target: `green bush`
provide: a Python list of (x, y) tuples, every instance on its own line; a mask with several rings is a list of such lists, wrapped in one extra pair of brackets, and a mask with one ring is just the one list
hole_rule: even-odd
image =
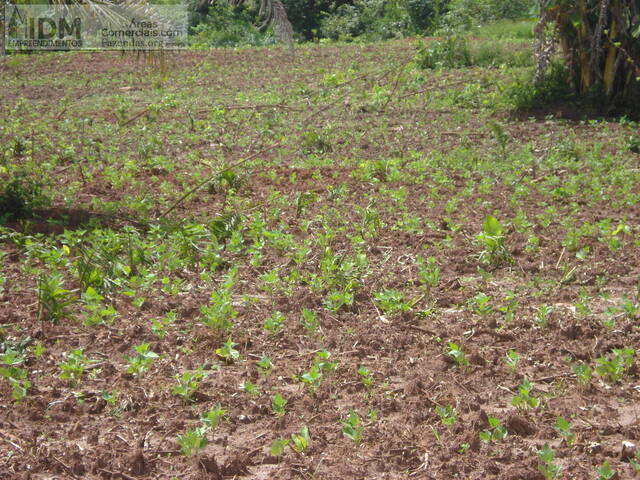
[(344, 4), (340, 6), (333, 12), (325, 14), (321, 22), (320, 32), (321, 36), (335, 40), (347, 40), (359, 37), (368, 41), (374, 41), (407, 36), (416, 32), (422, 32), (423, 28), (419, 26), (428, 24), (428, 17), (417, 16), (420, 5), (429, 4), (431, 0), (414, 0), (414, 18), (409, 10), (409, 0), (354, 0), (353, 4)]
[(442, 16), (447, 12), (449, 0), (405, 0), (405, 7), (410, 20), (410, 24), (411, 30), (415, 33), (426, 33), (431, 31), (440, 24)]
[(530, 72), (527, 77), (523, 79), (518, 79), (508, 86), (506, 90), (507, 97), (517, 109), (526, 110), (531, 110), (535, 108), (543, 108), (552, 104), (565, 103), (574, 99), (569, 80), (569, 73), (567, 67), (563, 64), (556, 62), (552, 62), (543, 78), (538, 83), (534, 82)]
[[(360, 38), (366, 41), (374, 41), (420, 34), (429, 34), (439, 29), (466, 31), (483, 24), (501, 19), (519, 20), (530, 16), (535, 0), (282, 0), (297, 38), (304, 40), (327, 38), (335, 40), (349, 40)], [(247, 3), (250, 7), (241, 6), (231, 7), (223, 0), (216, 0), (207, 12), (206, 2), (194, 5), (192, 18), (195, 26), (192, 30), (192, 46), (217, 46), (260, 45), (273, 42), (272, 35), (262, 33), (255, 25), (260, 23), (255, 4)], [(517, 26), (507, 23), (494, 27), (493, 38), (522, 38), (524, 26), (518, 24), (516, 32), (511, 31)], [(499, 29), (508, 29), (508, 34), (499, 33)]]
[(584, 117), (601, 116), (626, 116), (632, 120), (640, 119), (640, 81), (631, 84), (631, 89), (635, 86), (637, 94), (633, 96), (625, 103), (609, 103), (602, 89), (602, 85), (597, 84), (585, 94), (581, 95), (577, 94), (571, 87), (570, 75), (568, 66), (557, 60), (552, 62), (541, 80), (535, 83), (531, 71), (515, 80), (505, 89), (506, 97), (512, 107), (524, 111), (543, 109), (553, 106), (568, 106), (570, 110)]
[(35, 209), (45, 205), (49, 202), (42, 192), (42, 184), (30, 176), (23, 174), (15, 174), (6, 179), (0, 178), (0, 224), (10, 220), (15, 220), (32, 216)]
[(320, 36), (321, 22), (323, 18), (335, 12), (340, 9), (342, 5), (351, 5), (353, 0), (283, 0), (286, 11), (295, 33), (304, 40), (311, 40)]
[(335, 13), (326, 15), (322, 20), (320, 26), (320, 32), (323, 37), (335, 40), (348, 40), (358, 36), (364, 32), (365, 26), (362, 20), (362, 11), (357, 7), (353, 5), (348, 5), (344, 4), (339, 6)]
[(191, 46), (198, 48), (215, 47), (256, 46), (262, 46), (275, 43), (273, 36), (269, 31), (263, 33), (256, 25), (258, 21), (252, 10), (242, 6), (234, 7), (224, 3), (217, 3), (209, 8), (209, 12), (203, 22), (193, 27), (190, 42)]
[(472, 66), (471, 52), (467, 41), (465, 37), (457, 35), (449, 35), (445, 39), (436, 41), (426, 45), (422, 43), (418, 48), (418, 52), (416, 58), (416, 64), (421, 68), (425, 69), (448, 68), (458, 68)]

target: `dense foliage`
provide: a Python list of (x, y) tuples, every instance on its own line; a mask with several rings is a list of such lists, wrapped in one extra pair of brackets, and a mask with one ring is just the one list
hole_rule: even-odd
[(572, 2), (564, 0), (548, 0), (543, 3), (542, 15), (539, 29), (541, 60), (540, 71), (544, 70), (546, 59), (551, 49), (545, 47), (545, 43), (552, 46), (559, 40), (562, 53), (569, 68), (569, 78), (575, 94), (601, 99), (607, 108), (615, 108), (622, 105), (636, 109), (640, 107), (640, 0), (581, 0)]
[[(508, 1), (504, 0), (361, 0), (283, 0), (284, 5), (296, 36), (301, 40), (315, 40), (325, 38), (335, 40), (351, 40), (357, 38), (371, 41), (432, 33), (442, 30), (466, 30), (477, 25), (501, 19), (517, 19), (529, 16), (535, 2), (531, 0)], [(198, 4), (194, 6), (194, 31), (197, 45), (221, 46), (251, 44), (259, 45), (269, 41), (272, 36), (268, 30), (260, 30), (256, 28), (257, 9), (249, 3), (231, 7), (223, 0), (210, 4)]]

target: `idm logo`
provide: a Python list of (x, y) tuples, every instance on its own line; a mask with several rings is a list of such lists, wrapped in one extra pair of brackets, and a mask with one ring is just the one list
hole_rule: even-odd
[(33, 10), (26, 6), (15, 6), (11, 11), (8, 18), (7, 31), (8, 38), (13, 39), (44, 40), (50, 40), (56, 38), (61, 40), (69, 37), (81, 40), (81, 18), (68, 18), (59, 12), (52, 16), (42, 9)]

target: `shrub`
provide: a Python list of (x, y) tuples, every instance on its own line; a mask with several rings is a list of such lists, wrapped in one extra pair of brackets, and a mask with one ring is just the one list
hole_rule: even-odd
[(321, 35), (334, 40), (348, 40), (360, 36), (369, 41), (381, 40), (406, 36), (412, 33), (411, 17), (403, 0), (356, 0), (351, 4), (340, 5), (333, 13), (325, 14), (321, 22), (320, 31)]
[(362, 12), (355, 5), (345, 5), (338, 6), (335, 13), (327, 15), (322, 19), (320, 29), (322, 36), (335, 40), (346, 40), (358, 36), (364, 32), (364, 25), (361, 18)]
[(421, 44), (418, 48), (418, 53), (416, 58), (416, 62), (419, 67), (425, 69), (448, 68), (457, 68), (466, 67), (472, 65), (471, 52), (467, 41), (465, 37), (456, 35), (449, 35), (445, 39), (434, 42), (428, 45)]
[(569, 73), (567, 67), (554, 61), (550, 66), (542, 79), (536, 83), (531, 75), (524, 79), (519, 79), (515, 81), (507, 87), (506, 94), (509, 99), (517, 109), (528, 110), (548, 106), (555, 103), (560, 103), (570, 101), (574, 99), (569, 82)]
[(14, 220), (31, 217), (35, 209), (48, 203), (47, 199), (42, 192), (42, 184), (30, 176), (20, 173), (11, 175), (5, 182), (0, 175), (0, 223), (10, 220)]
[(415, 33), (424, 33), (429, 32), (439, 25), (443, 14), (446, 13), (448, 6), (448, 0), (405, 0), (405, 7), (410, 20), (410, 24), (411, 30)]
[(225, 3), (217, 3), (210, 7), (208, 15), (204, 17), (204, 21), (192, 28), (192, 34), (190, 38), (190, 44), (196, 48), (213, 47), (256, 46), (261, 46), (276, 43), (269, 31), (263, 33), (256, 25), (251, 11), (243, 6), (234, 7)]
[(329, 14), (334, 13), (343, 5), (354, 3), (350, 0), (338, 0), (334, 1), (328, 0), (283, 0), (287, 14), (296, 34), (306, 40), (310, 40), (320, 35), (321, 25), (323, 18)]

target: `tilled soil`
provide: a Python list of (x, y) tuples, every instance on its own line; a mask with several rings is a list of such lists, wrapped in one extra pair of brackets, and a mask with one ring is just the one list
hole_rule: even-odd
[[(291, 110), (275, 107), (274, 120), (294, 123), (326, 105), (308, 125), (357, 132), (340, 136), (332, 130), (329, 147), (309, 137), (279, 136), (284, 146), (266, 152), (246, 171), (235, 195), (223, 188), (201, 191), (176, 207), (169, 218), (208, 222), (231, 204), (243, 212), (242, 236), (250, 244), (250, 219), (262, 214), (268, 231), (288, 234), (298, 246), (327, 234), (328, 248), (346, 262), (358, 252), (366, 255), (368, 266), (357, 279), (352, 304), (333, 310), (326, 307), (329, 290), (311, 284), (326, 252), (315, 242), (300, 266), (289, 249), (267, 239), (255, 266), (246, 251), (233, 251), (227, 238), (221, 253), (228, 265), (204, 280), (205, 264), (163, 273), (137, 296), (118, 291), (109, 297), (119, 314), (112, 324), (85, 326), (86, 311), (77, 303), (56, 323), (39, 319), (36, 268), (46, 268), (41, 257), (29, 256), (27, 244), (12, 241), (8, 231), (45, 236), (60, 245), (64, 230), (90, 229), (90, 220), (116, 232), (128, 228), (147, 234), (148, 218), (125, 206), (117, 215), (97, 212), (101, 201), (119, 202), (141, 190), (151, 198), (170, 198), (151, 210), (151, 217), (163, 213), (187, 186), (197, 185), (198, 178), (185, 178), (191, 167), (209, 168), (189, 153), (223, 152), (227, 159), (260, 151), (271, 134), (247, 129), (265, 119), (259, 108), (199, 140), (199, 121), (210, 119), (212, 104), (239, 105), (241, 92), (296, 92), (357, 61), (365, 72), (392, 57), (410, 59), (414, 49), (409, 41), (378, 45), (305, 48), (298, 63), (278, 71), (271, 66), (290, 61), (279, 49), (186, 53), (175, 58), (168, 88), (203, 95), (219, 90), (225, 93), (198, 110), (179, 105), (159, 114), (159, 119), (133, 118), (145, 105), (134, 102), (120, 123), (128, 123), (120, 138), (110, 129), (120, 115), (108, 99), (150, 91), (149, 82), (135, 73), (149, 68), (132, 59), (110, 54), (35, 55), (18, 65), (0, 64), (0, 75), (19, 85), (33, 117), (73, 119), (74, 112), (92, 119), (96, 134), (58, 125), (52, 138), (85, 145), (93, 135), (125, 157), (138, 158), (135, 140), (145, 128), (157, 128), (162, 152), (173, 156), (174, 167), (145, 167), (137, 172), (139, 183), (116, 188), (97, 163), (90, 179), (70, 161), (57, 164), (61, 185), (78, 184), (71, 208), (60, 199), (31, 222), (10, 222), (0, 245), (4, 291), (0, 290), (0, 336), (4, 352), (27, 344), (26, 363), (32, 385), (22, 403), (14, 402), (9, 381), (0, 381), (0, 477), (10, 479), (80, 478), (423, 479), (540, 479), (538, 451), (548, 443), (565, 478), (593, 478), (606, 460), (621, 478), (632, 478), (634, 448), (622, 444), (640, 442), (638, 368), (633, 364), (616, 383), (595, 374), (589, 382), (578, 382), (573, 365), (591, 365), (617, 348), (638, 348), (638, 311), (618, 315), (614, 325), (605, 325), (606, 309), (628, 299), (637, 304), (640, 261), (637, 248), (639, 208), (622, 200), (624, 195), (639, 195), (638, 186), (622, 193), (606, 182), (613, 165), (606, 157), (619, 156), (619, 168), (634, 176), (639, 159), (620, 146), (629, 131), (618, 123), (513, 119), (501, 112), (430, 105), (417, 94), (406, 105), (394, 97), (373, 113), (360, 105), (356, 88), (347, 97), (318, 98), (312, 108), (292, 101)], [(510, 151), (530, 142), (542, 160), (519, 178), (500, 163), (487, 169), (485, 156), (500, 156), (486, 123), (498, 119), (510, 136)], [(202, 324), (200, 309), (221, 286), (230, 265), (238, 266), (238, 280), (232, 292), (236, 314), (231, 331), (217, 331)], [(566, 217), (578, 226), (611, 218), (630, 226), (616, 249), (595, 232), (581, 237), (580, 250), (589, 249), (585, 261), (566, 245)], [(508, 260), (482, 264), (477, 237), (489, 213), (503, 221)], [(219, 425), (207, 433), (208, 445), (190, 457), (182, 454), (176, 438), (201, 425), (200, 416), (219, 404), (227, 411)], [(579, 146), (574, 170), (547, 163), (544, 157), (567, 136)], [(61, 379), (59, 364), (80, 347), (91, 362), (78, 382)], [(176, 375), (202, 367), (205, 374), (190, 402), (173, 393)], [(159, 356), (143, 376), (126, 372), (134, 347), (145, 343)], [(271, 443), (299, 432), (303, 425), (310, 431), (310, 445), (300, 453), (288, 447), (282, 456), (272, 456)], [(452, 166), (450, 160), (419, 167), (418, 155), (446, 156), (455, 150), (477, 157), (482, 168)], [(336, 365), (311, 389), (301, 379), (324, 349)], [(375, 299), (378, 291), (399, 290), (411, 306), (399, 313), (385, 313)], [(420, 283), (416, 256), (437, 258), (440, 281), (430, 289)], [(525, 378), (533, 384), (538, 408), (518, 408), (511, 404)], [(355, 442), (343, 433), (343, 422), (352, 410), (361, 418), (362, 442)], [(605, 184), (555, 193), (585, 171)], [(306, 274), (289, 288), (268, 285), (264, 276), (275, 269), (280, 280), (301, 271)], [(490, 431), (489, 418), (499, 418), (508, 436), (488, 443), (479, 434)], [(471, 84), (476, 74), (444, 72), (434, 81), (445, 90), (465, 76)], [(380, 214), (374, 235), (364, 232), (364, 209), (374, 206)], [(287, 319), (278, 333), (265, 330), (263, 322), (277, 310)], [(569, 420), (576, 440), (568, 443), (554, 427), (559, 416)], [(179, 145), (169, 138), (187, 123), (192, 114), (195, 132)], [(228, 362), (215, 353), (231, 337), (240, 358)], [(481, 292), (490, 297), (491, 312), (478, 314), (471, 300)], [(311, 333), (300, 322), (304, 308), (315, 312), (320, 325)], [(171, 311), (176, 318), (161, 337), (150, 326)], [(275, 414), (271, 403), (276, 392), (287, 400), (283, 417)], [(182, 282), (178, 293), (162, 290), (164, 275)], [(395, 160), (370, 177), (366, 161)], [(34, 152), (36, 164), (63, 146), (56, 144)], [(70, 270), (65, 272), (65, 286), (78, 295), (79, 283)], [(522, 214), (533, 224), (525, 234), (511, 220)], [(554, 307), (545, 324), (536, 321), (541, 304)], [(4, 92), (0, 97), (5, 112), (15, 107), (15, 97)], [(449, 343), (457, 344), (467, 360), (456, 364)], [(203, 66), (220, 75), (188, 79)], [(256, 364), (267, 355), (274, 367), (265, 373)], [(0, 136), (9, 144), (16, 134), (5, 124)], [(511, 350), (521, 357), (515, 368), (504, 361)], [(451, 406), (455, 419), (447, 424), (439, 413)], [(363, 365), (371, 372), (370, 386), (357, 371)], [(78, 87), (63, 80), (81, 76), (88, 80)], [(397, 80), (391, 74), (376, 82), (389, 86)], [(539, 239), (539, 248), (528, 248), (531, 233)], [(406, 227), (411, 215), (421, 220), (416, 228)], [(248, 381), (257, 387), (254, 395), (241, 388)], [(32, 81), (39, 75), (53, 79), (52, 84)], [(301, 207), (302, 193), (314, 199)], [(34, 352), (37, 344), (45, 348), (39, 359)]]

